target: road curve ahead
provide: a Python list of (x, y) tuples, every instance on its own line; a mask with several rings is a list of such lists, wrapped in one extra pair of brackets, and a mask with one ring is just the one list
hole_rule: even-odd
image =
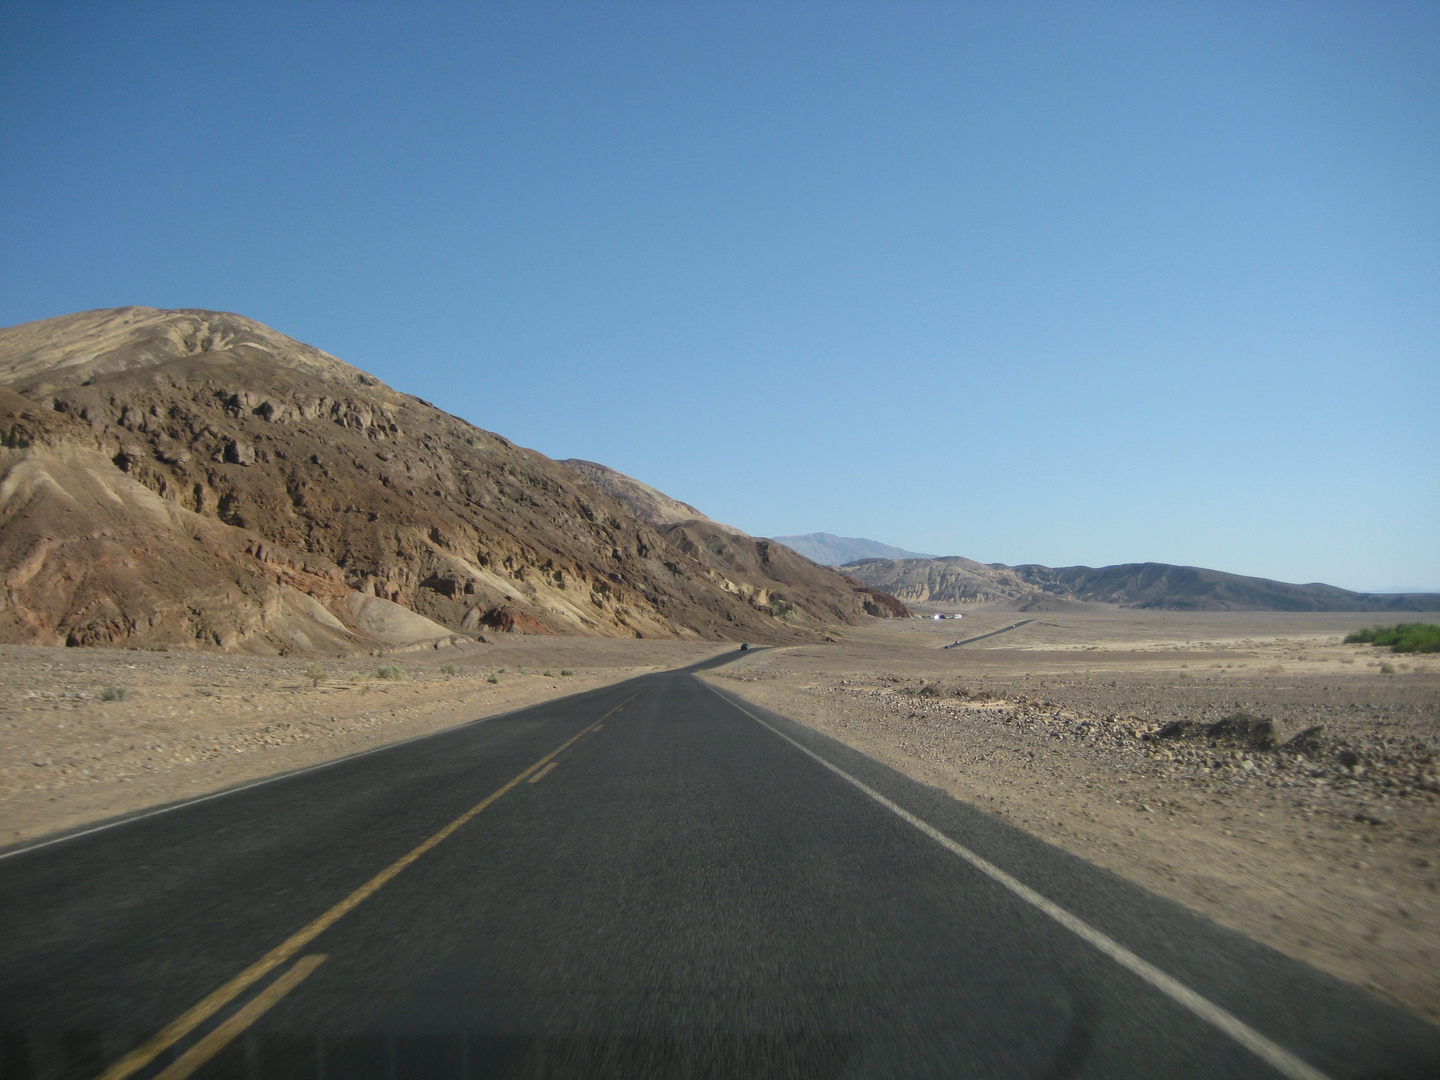
[(1440, 1076), (1440, 1032), (1357, 991), (1159, 899), (785, 719), (731, 701), (684, 670), (643, 677), (0, 858), (0, 1078), (239, 1079), (730, 1077), (1338, 1078)]

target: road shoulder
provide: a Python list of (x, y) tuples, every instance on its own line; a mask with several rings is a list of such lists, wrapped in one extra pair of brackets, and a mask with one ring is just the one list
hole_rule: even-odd
[(1376, 828), (1355, 820), (1352, 809), (1301, 805), (1292, 789), (1258, 783), (1224, 783), (1205, 790), (1179, 784), (1163, 767), (1132, 752), (1052, 736), (1052, 732), (1016, 722), (1004, 698), (973, 702), (967, 710), (900, 691), (907, 685), (877, 686), (867, 679), (788, 669), (782, 661), (767, 670), (754, 666), (704, 673), (700, 677), (749, 703), (799, 723), (1155, 893), (1436, 1023), (1440, 1018), (1440, 906), (1429, 869), (1436, 813), (1429, 803), (1414, 803), (1407, 840), (1392, 836), (1382, 851)]

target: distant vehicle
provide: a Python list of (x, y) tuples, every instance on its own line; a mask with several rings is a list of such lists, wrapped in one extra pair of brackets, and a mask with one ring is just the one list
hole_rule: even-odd
[(748, 643), (742, 643), (740, 647), (740, 651), (748, 651), (749, 647)]

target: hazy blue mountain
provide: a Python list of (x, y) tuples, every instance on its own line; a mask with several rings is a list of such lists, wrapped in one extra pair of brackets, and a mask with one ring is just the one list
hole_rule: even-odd
[(773, 539), (813, 561), (822, 565), (838, 566), (854, 560), (870, 558), (894, 559), (929, 558), (933, 556), (908, 551), (867, 538), (845, 537), (828, 533), (819, 532), (810, 534), (791, 536), (778, 536)]

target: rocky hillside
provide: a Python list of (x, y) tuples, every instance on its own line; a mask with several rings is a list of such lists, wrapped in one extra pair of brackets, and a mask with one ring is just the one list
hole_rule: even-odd
[(1041, 594), (1010, 568), (986, 565), (960, 557), (911, 559), (863, 559), (845, 565), (845, 572), (859, 580), (890, 593), (910, 604), (945, 605), (987, 604), (1028, 601), (1039, 598)]
[(795, 596), (783, 615), (716, 567), (689, 554), (617, 500), (558, 463), (458, 419), (320, 351), (235, 314), (131, 307), (78, 314), (0, 330), (0, 641), (331, 652), (470, 639), (486, 630), (782, 641), (806, 638), (829, 624), (866, 619), (866, 597), (843, 583), (828, 597)]
[(1153, 563), (1116, 565), (1099, 569), (1081, 566), (1056, 568), (1034, 565), (983, 564), (959, 557), (931, 559), (869, 559), (847, 564), (843, 569), (853, 577), (896, 596), (907, 603), (946, 606), (970, 604), (1001, 604), (1020, 610), (1041, 610), (1083, 603), (1104, 603), (1127, 607), (1187, 610), (1343, 611), (1372, 612), (1440, 611), (1440, 594), (1387, 594), (1357, 593), (1322, 584), (1292, 584), (1199, 568)]
[(561, 462), (623, 502), (637, 516), (655, 526), (669, 542), (719, 576), (726, 586), (751, 603), (785, 618), (795, 607), (838, 622), (846, 622), (857, 598), (865, 614), (882, 617), (908, 617), (908, 611), (897, 599), (827, 566), (817, 564), (783, 544), (769, 539), (752, 537), (737, 528), (711, 520), (690, 505), (674, 499), (647, 484), (605, 466), (577, 459)]
[[(632, 513), (642, 521), (656, 528), (698, 520), (703, 521), (711, 520), (693, 506), (679, 501), (640, 481), (604, 465), (582, 459), (564, 459), (559, 462), (593, 485), (627, 506)], [(740, 531), (727, 526), (721, 526), (735, 533)]]

